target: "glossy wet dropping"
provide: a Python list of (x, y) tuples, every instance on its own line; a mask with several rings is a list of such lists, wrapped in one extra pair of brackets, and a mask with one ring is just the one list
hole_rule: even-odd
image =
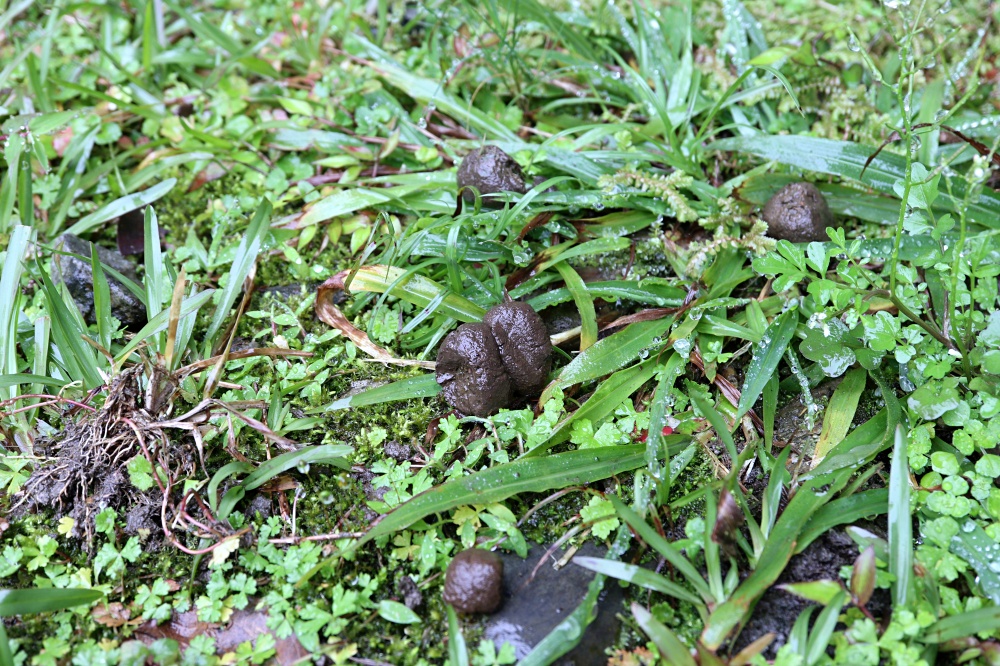
[(768, 224), (768, 235), (775, 239), (786, 240), (796, 243), (827, 240), (826, 228), (835, 225), (834, 218), (821, 192), (812, 183), (796, 182), (785, 186), (769, 199), (763, 210), (763, 218)]
[[(526, 183), (525, 176), (520, 166), (512, 157), (496, 146), (485, 146), (472, 152), (464, 158), (457, 172), (457, 184), (464, 200), (470, 203), (475, 201), (475, 189), (481, 196), (503, 192), (526, 193), (529, 188)], [(484, 205), (502, 205), (502, 203), (494, 198), (483, 199)]]
[(454, 408), (467, 415), (489, 416), (508, 404), (512, 393), (510, 379), (505, 369), (495, 340), (489, 326), (480, 323), (462, 324), (444, 339), (437, 356), (436, 373), (437, 382), (441, 385), (444, 398)]
[(499, 607), (502, 598), (503, 562), (496, 553), (480, 549), (470, 549), (458, 553), (449, 564), (446, 572), (443, 596), (444, 601), (453, 606), (459, 613), (491, 613)]
[(494, 307), (484, 316), (484, 323), (490, 327), (498, 346), (502, 361), (516, 391), (524, 395), (533, 395), (539, 393), (545, 386), (551, 365), (551, 343), (544, 322), (531, 306), (522, 302), (507, 302)]

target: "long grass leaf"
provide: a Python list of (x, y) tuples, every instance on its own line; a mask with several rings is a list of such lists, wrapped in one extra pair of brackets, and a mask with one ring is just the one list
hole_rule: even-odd
[(650, 590), (657, 591), (680, 600), (704, 607), (704, 602), (698, 596), (663, 576), (639, 566), (592, 557), (578, 556), (573, 559), (574, 563), (585, 568)]
[[(374, 539), (401, 530), (430, 515), (445, 512), (465, 504), (490, 504), (524, 492), (538, 493), (571, 485), (589, 483), (641, 467), (644, 463), (644, 446), (634, 445), (606, 447), (576, 451), (536, 458), (523, 458), (444, 483), (415, 496), (380, 519), (364, 536), (347, 547), (340, 555), (352, 552)], [(318, 565), (301, 580), (301, 585), (331, 560), (327, 560)]]
[(561, 370), (558, 376), (543, 393), (540, 402), (544, 403), (554, 390), (598, 378), (615, 371), (640, 357), (644, 352), (648, 355), (652, 348), (659, 346), (674, 320), (673, 315), (662, 319), (632, 324), (623, 330), (600, 340), (580, 354)]
[[(906, 176), (906, 161), (904, 157), (883, 151), (869, 162), (869, 158), (876, 152), (876, 148), (850, 142), (811, 137), (786, 135), (754, 135), (720, 140), (710, 145), (709, 150), (723, 150), (747, 153), (802, 169), (857, 180), (883, 193), (892, 194), (895, 183)], [(972, 199), (967, 210), (970, 219), (991, 228), (1000, 228), (1000, 194), (984, 189)], [(963, 207), (968, 185), (962, 177), (956, 176), (948, 179), (948, 186), (940, 191), (934, 207), (945, 211), (959, 211)]]
[(774, 375), (798, 324), (798, 311), (793, 307), (780, 315), (766, 328), (760, 342), (754, 345), (753, 357), (749, 365), (741, 392), (736, 418), (740, 418), (750, 410), (763, 391), (766, 384)]
[(165, 196), (176, 184), (176, 178), (170, 178), (143, 191), (123, 196), (108, 203), (78, 221), (66, 231), (71, 234), (80, 235), (107, 221), (147, 205)]
[(237, 249), (228, 277), (228, 281), (220, 296), (215, 313), (204, 338), (207, 346), (212, 347), (215, 343), (215, 337), (228, 317), (231, 309), (243, 286), (244, 281), (249, 274), (255, 263), (265, 236), (269, 232), (272, 206), (268, 200), (263, 199), (249, 225), (246, 232)]
[(598, 330), (596, 316), (593, 299), (587, 291), (585, 284), (579, 274), (566, 262), (556, 263), (556, 269), (563, 279), (575, 302), (581, 318), (581, 329), (579, 350), (583, 352), (597, 342)]
[(697, 666), (697, 663), (684, 643), (677, 637), (675, 633), (656, 619), (652, 614), (639, 604), (633, 602), (631, 609), (637, 623), (656, 646), (662, 657), (673, 666)]
[(912, 518), (910, 504), (909, 468), (907, 458), (907, 439), (902, 426), (896, 427), (889, 482), (888, 509), (889, 550), (890, 548), (889, 572), (895, 576), (892, 589), (894, 608), (905, 608), (912, 597), (913, 563)]
[[(16, 226), (10, 235), (3, 261), (2, 273), (0, 273), (0, 374), (13, 374), (18, 372), (16, 357), (16, 344), (17, 322), (20, 312), (16, 307), (16, 297), (20, 290), (20, 281), (25, 267), (24, 263), (34, 231), (28, 226)], [(7, 398), (15, 397), (11, 391), (1, 395)]]
[(57, 611), (85, 604), (89, 604), (102, 598), (104, 594), (98, 590), (59, 588), (29, 588), (31, 589), (0, 590), (0, 617), (9, 617), (28, 614)]
[(383, 386), (379, 386), (357, 394), (336, 400), (327, 407), (321, 409), (324, 411), (333, 411), (388, 402), (406, 400), (418, 398), (432, 397), (440, 393), (441, 387), (437, 382), (434, 374), (426, 374), (397, 381)]

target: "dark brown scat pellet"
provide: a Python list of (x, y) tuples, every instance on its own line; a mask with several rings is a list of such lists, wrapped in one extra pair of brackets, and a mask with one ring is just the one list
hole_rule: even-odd
[(459, 613), (491, 613), (499, 607), (502, 595), (503, 562), (496, 553), (480, 549), (470, 549), (458, 553), (449, 564), (446, 572), (443, 596), (444, 601), (453, 606)]
[[(464, 200), (469, 203), (475, 202), (475, 189), (481, 196), (503, 192), (525, 193), (531, 188), (527, 185), (524, 173), (518, 163), (509, 155), (495, 146), (485, 146), (472, 152), (464, 158), (457, 171), (457, 184)], [(493, 197), (483, 199), (483, 205), (494, 206), (502, 206), (503, 202)]]
[(531, 306), (522, 302), (508, 302), (496, 306), (487, 312), (483, 322), (489, 326), (497, 343), (502, 360), (516, 392), (523, 395), (535, 395), (541, 392), (546, 384), (551, 364), (551, 342), (544, 322)]
[(769, 199), (763, 210), (763, 218), (768, 224), (768, 235), (779, 240), (783, 239), (795, 243), (827, 240), (826, 228), (835, 225), (834, 218), (822, 194), (815, 185), (805, 182), (796, 182), (785, 186)]
[(454, 408), (467, 415), (487, 416), (496, 412), (509, 403), (512, 392), (511, 382), (502, 362), (496, 342), (489, 326), (480, 323), (462, 325), (445, 337), (437, 355), (436, 378), (441, 387), (444, 399)]

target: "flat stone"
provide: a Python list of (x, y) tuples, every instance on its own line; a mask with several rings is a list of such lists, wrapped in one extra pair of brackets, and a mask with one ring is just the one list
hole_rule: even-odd
[[(92, 325), (96, 320), (94, 299), (93, 276), (90, 259), (93, 244), (72, 234), (64, 234), (56, 240), (55, 249), (83, 257), (87, 260), (62, 254), (54, 254), (52, 264), (53, 280), (64, 284), (87, 323)], [(130, 330), (139, 330), (147, 321), (146, 309), (142, 302), (117, 279), (105, 271), (109, 287), (111, 314)], [(112, 268), (128, 278), (138, 282), (135, 266), (118, 252), (97, 246), (98, 259), (104, 264)]]
[[(504, 564), (503, 587), (503, 601), (500, 611), (490, 616), (486, 621), (484, 637), (492, 639), (498, 650), (505, 642), (512, 645), (518, 660), (522, 659), (558, 624), (567, 618), (583, 600), (595, 573), (570, 562), (557, 571), (553, 566), (566, 551), (554, 551), (531, 579), (531, 574), (550, 546), (533, 545), (524, 560), (512, 553), (501, 553)], [(586, 629), (577, 647), (553, 663), (557, 666), (605, 666), (609, 660), (604, 651), (616, 642), (620, 624), (616, 616), (623, 603), (623, 592), (616, 581), (607, 579), (597, 607), (597, 617)], [(606, 550), (588, 542), (575, 553), (582, 556), (604, 557)]]

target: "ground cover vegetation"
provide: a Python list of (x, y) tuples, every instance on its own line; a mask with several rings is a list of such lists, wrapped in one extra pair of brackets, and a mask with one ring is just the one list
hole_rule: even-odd
[[(798, 0), (319, 2), (126, 0), (114, 2), (0, 1), (0, 664), (552, 664), (572, 653), (579, 664), (1000, 664), (1000, 191), (1000, 44), (997, 3), (949, 0)], [(556, 555), (578, 594), (568, 606), (506, 599), (513, 622), (542, 633), (517, 645), (499, 640), (493, 616), (461, 612), (460, 591), (442, 600), (448, 563), (471, 547), (500, 552), (508, 572), (526, 562), (544, 580)], [(503, 394), (483, 393), (464, 414), (450, 407), (484, 357)], [(831, 210), (785, 231), (778, 219), (790, 191)], [(446, 335), (459, 329), (477, 338), (443, 380), (435, 361)]]

